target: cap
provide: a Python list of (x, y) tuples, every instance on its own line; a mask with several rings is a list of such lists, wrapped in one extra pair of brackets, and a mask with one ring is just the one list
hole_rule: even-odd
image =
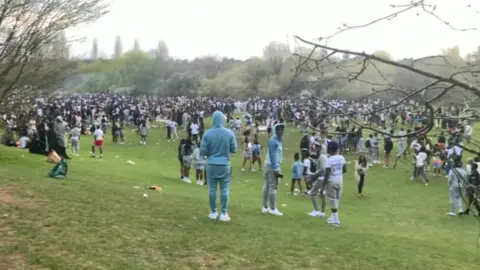
[(338, 142), (331, 140), (333, 141), (328, 142), (327, 149), (329, 151), (335, 151), (339, 149), (339, 145)]

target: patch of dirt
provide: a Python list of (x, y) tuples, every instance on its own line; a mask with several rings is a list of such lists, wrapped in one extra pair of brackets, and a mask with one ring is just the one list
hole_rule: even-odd
[(5, 259), (4, 257), (0, 263), (0, 268), (3, 269), (9, 270), (20, 269), (25, 269), (27, 265), (27, 261), (24, 255), (22, 254), (14, 253), (16, 254), (7, 255)]
[(0, 202), (3, 203), (14, 203), (15, 201), (13, 197), (7, 192), (8, 191), (0, 187)]
[(195, 251), (189, 259), (192, 263), (199, 265), (199, 269), (216, 269), (223, 265), (225, 263), (225, 259), (204, 251)]

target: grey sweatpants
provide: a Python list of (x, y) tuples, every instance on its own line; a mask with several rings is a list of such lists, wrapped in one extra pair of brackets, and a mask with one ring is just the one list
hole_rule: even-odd
[(328, 181), (327, 186), (327, 190), (326, 194), (330, 202), (332, 209), (338, 209), (341, 196), (342, 187), (342, 183)]
[(79, 147), (80, 149), (79, 140), (77, 139), (71, 139), (71, 145), (72, 153), (75, 154), (79, 154)]
[[(314, 210), (324, 212), (326, 207), (326, 201), (325, 196), (326, 192), (321, 190), (324, 184), (324, 179), (317, 179), (314, 183), (313, 181), (312, 187), (309, 193), (310, 194)], [(321, 208), (320, 211), (318, 205), (317, 201), (317, 196), (320, 196), (321, 202)]]
[(265, 165), (264, 168), (264, 180), (265, 178), (263, 189), (263, 207), (266, 208), (270, 208), (271, 210), (275, 210), (276, 208), (276, 194), (278, 187), (278, 179), (276, 178), (274, 170), (269, 166), (271, 165)]
[(462, 211), (463, 205), (461, 197), (461, 188), (459, 187), (451, 187), (449, 188), (450, 202), (451, 212), (456, 213), (456, 209), (457, 210), (460, 212)]

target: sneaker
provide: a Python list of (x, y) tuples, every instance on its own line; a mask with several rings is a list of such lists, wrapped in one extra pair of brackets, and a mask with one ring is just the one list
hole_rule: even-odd
[(242, 167), (241, 171), (245, 171), (244, 167), (243, 169)]
[(216, 220), (218, 216), (218, 213), (216, 212), (211, 212), (208, 216), (208, 218), (212, 220)]
[(269, 209), (267, 208), (262, 208), (262, 213), (269, 213)]
[(256, 172), (256, 170), (252, 168), (252, 169), (249, 170), (252, 172)]
[(269, 210), (269, 213), (276, 216), (283, 216), (283, 212), (282, 214), (278, 209), (273, 209), (275, 210)]
[(452, 212), (448, 212), (447, 215), (450, 216), (456, 216), (456, 213)]
[(323, 218), (325, 215), (325, 213), (318, 211), (313, 210), (312, 212), (308, 213), (308, 215), (314, 217), (318, 217)]
[(190, 179), (188, 177), (184, 177), (182, 180), (183, 182), (191, 184), (189, 183), (192, 183)]
[(222, 221), (226, 222), (230, 221), (230, 219), (229, 215), (225, 213), (224, 215), (223, 212), (220, 216), (219, 220)]
[(340, 220), (339, 222), (338, 218), (336, 218), (333, 216), (331, 216), (327, 221), (328, 224), (331, 225), (336, 226), (340, 226)]

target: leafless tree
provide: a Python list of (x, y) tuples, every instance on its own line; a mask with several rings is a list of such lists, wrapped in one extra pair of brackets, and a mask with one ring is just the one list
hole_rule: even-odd
[[(452, 23), (441, 18), (436, 12), (435, 0), (411, 0), (408, 4), (390, 5), (392, 12), (384, 16), (359, 25), (350, 25), (344, 24), (335, 32), (327, 36), (309, 40), (295, 35), (296, 42), (311, 49), (306, 53), (294, 53), (298, 61), (294, 68), (294, 77), (292, 82), (299, 79), (306, 74), (319, 73), (316, 83), (324, 83), (330, 80), (345, 80), (349, 83), (355, 82), (370, 85), (372, 90), (370, 95), (361, 97), (360, 100), (383, 93), (388, 93), (401, 99), (393, 105), (377, 109), (367, 114), (376, 114), (414, 99), (423, 103), (430, 112), (430, 118), (427, 125), (415, 133), (430, 131), (433, 127), (435, 117), (432, 104), (448, 94), (453, 92), (461, 94), (464, 101), (480, 98), (480, 81), (478, 80), (480, 72), (480, 61), (469, 61), (462, 65), (451, 63), (448, 58), (443, 55), (435, 55), (412, 60), (407, 63), (396, 61), (377, 55), (360, 51), (355, 51), (328, 46), (330, 40), (346, 32), (382, 23), (386, 23), (409, 12), (430, 16), (453, 31), (475, 31), (475, 28), (458, 28)], [(396, 69), (415, 74), (426, 82), (424, 86), (413, 89), (405, 89), (393, 82), (384, 74), (381, 66), (390, 66)], [(436, 74), (421, 67), (435, 65), (443, 67), (448, 70), (449, 74)], [(362, 75), (368, 70), (373, 70), (382, 81), (372, 81)], [(372, 130), (381, 134), (386, 134), (383, 130), (357, 122), (353, 118), (349, 119), (363, 128)], [(333, 77), (325, 76), (325, 70), (331, 70), (333, 65), (336, 71), (341, 71), (341, 75)], [(326, 100), (325, 96), (317, 94), (312, 97), (326, 106), (332, 106)], [(463, 118), (473, 119), (475, 110), (471, 108)], [(471, 5), (464, 7), (480, 15), (480, 11)], [(347, 112), (336, 110), (339, 115), (350, 116)], [(357, 61), (352, 66), (352, 61), (342, 61), (353, 58)]]
[[(108, 7), (103, 0), (3, 0), (0, 6), (0, 103), (10, 95), (24, 89), (30, 90), (40, 88), (53, 82), (64, 72), (70, 63), (64, 59), (67, 54), (54, 49), (49, 51), (45, 49), (59, 41), (59, 37), (63, 38), (61, 42), (66, 42), (63, 34), (65, 30), (95, 21), (106, 13)], [(51, 48), (59, 48), (54, 46)]]
[[(375, 114), (394, 107), (413, 99), (424, 103), (429, 113), (427, 124), (421, 129), (405, 136), (410, 136), (430, 131), (434, 126), (435, 113), (432, 104), (448, 94), (455, 91), (467, 106), (463, 119), (478, 120), (478, 112), (469, 106), (471, 101), (480, 98), (480, 83), (478, 79), (480, 72), (480, 50), (473, 54), (469, 55), (463, 64), (453, 63), (443, 55), (429, 56), (405, 62), (391, 60), (381, 56), (369, 53), (338, 48), (327, 45), (331, 39), (347, 31), (367, 27), (392, 20), (409, 12), (414, 12), (418, 15), (430, 16), (452, 31), (475, 31), (475, 28), (459, 28), (451, 22), (444, 19), (436, 13), (437, 7), (434, 0), (412, 0), (408, 3), (400, 5), (390, 5), (393, 11), (389, 14), (360, 25), (352, 26), (345, 24), (334, 33), (328, 36), (318, 38), (312, 41), (296, 36), (296, 40), (305, 46), (312, 48), (308, 54), (296, 54), (298, 61), (294, 69), (294, 80), (299, 78), (304, 73), (310, 74), (313, 70), (320, 74), (318, 82), (333, 79), (323, 75), (326, 68), (334, 66), (336, 70), (342, 70), (341, 79), (351, 82), (359, 82), (371, 85), (372, 95), (387, 92), (397, 96), (401, 99), (394, 104), (377, 109), (367, 114)], [(414, 89), (405, 89), (391, 81), (384, 73), (380, 65), (393, 67), (397, 70), (403, 70), (425, 79), (425, 86)], [(383, 130), (355, 121), (347, 112), (335, 108), (337, 115), (347, 116), (354, 123), (363, 128), (371, 130), (381, 134), (386, 134)], [(377, 72), (382, 81), (370, 81), (362, 77), (368, 68)], [(426, 65), (437, 65), (445, 67), (444, 72), (434, 73), (421, 67)], [(325, 97), (317, 94), (312, 97), (326, 106), (334, 107), (327, 102)], [(479, 155), (479, 151), (463, 145), (456, 144), (467, 151)], [(480, 10), (468, 4), (465, 8), (476, 14), (480, 15)], [(351, 57), (358, 60), (356, 66), (347, 66), (343, 63), (351, 65), (351, 61), (342, 61)], [(480, 190), (476, 188), (476, 197), (480, 202)], [(469, 186), (467, 180), (463, 178), (463, 186)], [(480, 233), (476, 243), (478, 248), (480, 245)], [(480, 144), (476, 147), (480, 149)], [(462, 179), (458, 174), (458, 179)], [(463, 195), (463, 200), (467, 203)]]

